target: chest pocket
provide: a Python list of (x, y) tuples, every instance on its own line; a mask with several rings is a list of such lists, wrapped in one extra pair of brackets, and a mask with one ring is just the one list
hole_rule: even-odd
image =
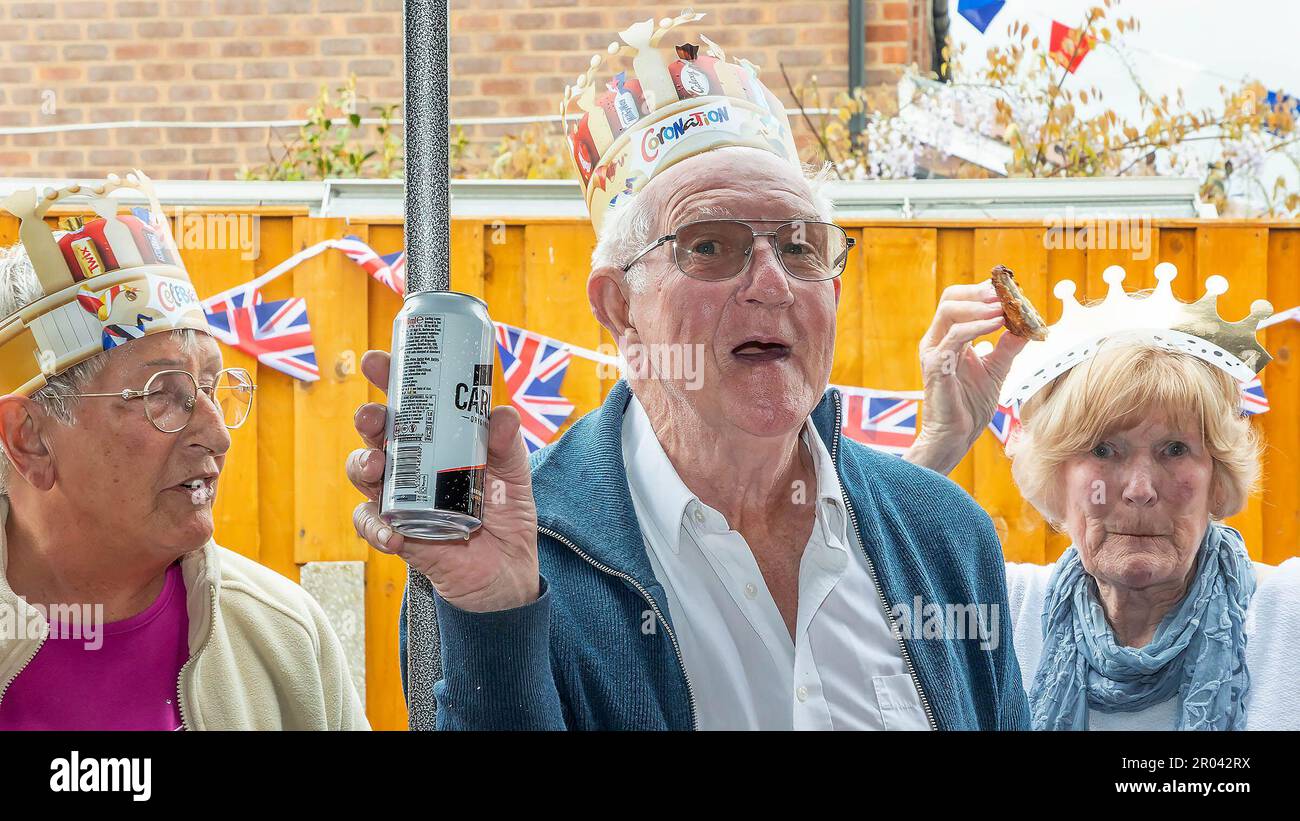
[(873, 676), (873, 682), (882, 722), (885, 730), (928, 730), (929, 726), (919, 694), (910, 674), (883, 676)]

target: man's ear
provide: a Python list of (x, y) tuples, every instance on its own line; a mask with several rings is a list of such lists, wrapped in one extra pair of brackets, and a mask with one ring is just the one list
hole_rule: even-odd
[(636, 330), (631, 315), (630, 304), (624, 292), (625, 283), (622, 270), (613, 266), (602, 266), (592, 271), (589, 277), (587, 287), (589, 300), (593, 313), (600, 324), (607, 329), (615, 340), (624, 340), (635, 341)]
[(30, 484), (39, 490), (49, 490), (53, 484), (54, 474), (52, 454), (41, 435), (50, 421), (34, 400), (17, 394), (0, 395), (0, 446), (11, 464), (11, 472), (20, 475)]

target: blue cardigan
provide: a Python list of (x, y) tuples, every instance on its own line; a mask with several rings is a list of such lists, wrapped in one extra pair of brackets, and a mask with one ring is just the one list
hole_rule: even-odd
[[(435, 686), (437, 729), (695, 729), (695, 700), (683, 668), (664, 589), (653, 574), (634, 511), (622, 458), (621, 425), (631, 389), (620, 380), (601, 407), (581, 418), (560, 440), (532, 455), (532, 482), (538, 513), (542, 592), (536, 603), (496, 613), (470, 613), (435, 598), (441, 646), (441, 681)], [(927, 638), (917, 635), (900, 639), (933, 726), (939, 729), (1029, 729), (1028, 707), (1013, 646), (1001, 546), (987, 514), (961, 489), (945, 477), (841, 436), (842, 396), (830, 388), (813, 413), (813, 422), (832, 456), (861, 540), (890, 611), (894, 603), (983, 604), (999, 607), (997, 647), (983, 650), (979, 638)], [(399, 637), (404, 683), (407, 667), (406, 617), (402, 617)], [(437, 660), (415, 660), (437, 670)]]

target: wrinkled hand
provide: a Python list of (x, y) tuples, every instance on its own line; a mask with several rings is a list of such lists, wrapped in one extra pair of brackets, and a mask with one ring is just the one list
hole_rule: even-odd
[(974, 285), (954, 285), (945, 289), (932, 322), (920, 345), (924, 398), (922, 431), (906, 456), (908, 460), (946, 474), (952, 470), (974, 443), (992, 417), (1002, 385), (1015, 357), (1024, 347), (1028, 340), (1010, 333), (1002, 334), (993, 350), (984, 357), (977, 356), (971, 344), (974, 339), (1005, 326), (1003, 311), (990, 280)]
[[(490, 414), (483, 525), (466, 540), (435, 541), (404, 537), (384, 524), (379, 518), (378, 503), (383, 484), (386, 405), (366, 403), (357, 410), (353, 421), (366, 446), (350, 453), (345, 467), (349, 479), (369, 499), (355, 508), (352, 521), (358, 534), (379, 551), (401, 556), (409, 565), (427, 576), (442, 599), (464, 610), (483, 612), (511, 609), (537, 600), (539, 593), (539, 573), (537, 553), (537, 520), (526, 447), (519, 431), (520, 421), (517, 411), (509, 406), (496, 407)], [(362, 359), (361, 370), (368, 380), (382, 390), (387, 391), (390, 357), (383, 351), (368, 351)]]

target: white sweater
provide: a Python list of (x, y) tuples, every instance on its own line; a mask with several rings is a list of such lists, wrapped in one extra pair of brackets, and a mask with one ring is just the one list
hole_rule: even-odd
[[(1245, 626), (1247, 637), (1246, 658), (1251, 684), (1247, 699), (1246, 729), (1300, 730), (1300, 558), (1291, 558), (1277, 566), (1255, 563), (1257, 587), (1248, 608)], [(1012, 619), (1014, 643), (1026, 691), (1031, 688), (1042, 651), (1042, 616), (1048, 584), (1055, 565), (1007, 563), (1008, 596)], [(1095, 730), (1174, 730), (1179, 702), (1177, 696), (1135, 713), (1105, 713), (1089, 710), (1089, 728)]]

